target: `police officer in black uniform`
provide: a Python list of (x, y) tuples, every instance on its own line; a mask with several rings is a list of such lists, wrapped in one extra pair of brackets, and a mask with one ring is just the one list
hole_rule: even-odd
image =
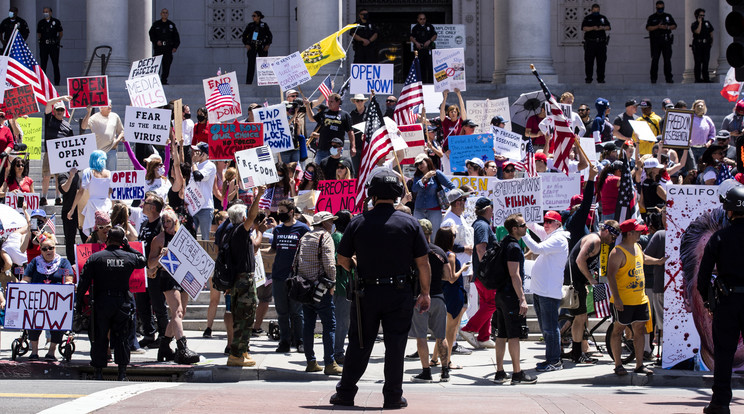
[(252, 15), (253, 22), (248, 24), (242, 35), (242, 41), (247, 51), (248, 63), (246, 81), (247, 84), (252, 84), (255, 70), (257, 56), (264, 57), (268, 56), (268, 51), (273, 39), (273, 36), (267, 24), (261, 21), (265, 16), (259, 11), (254, 11)]
[[(428, 257), (428, 244), (418, 221), (409, 215), (394, 209), (395, 200), (403, 195), (403, 187), (399, 178), (392, 170), (382, 168), (374, 171), (368, 183), (368, 194), (374, 204), (374, 209), (354, 218), (348, 226), (338, 247), (337, 263), (349, 271), (355, 266), (351, 256), (356, 255), (356, 266), (359, 286), (348, 290), (359, 292), (354, 294), (348, 346), (342, 378), (336, 387), (336, 392), (330, 399), (331, 404), (351, 406), (358, 388), (356, 384), (366, 369), (379, 328), (382, 322), (385, 347), (385, 381), (383, 392), (385, 409), (403, 408), (408, 404), (402, 396), (404, 353), (414, 307), (411, 269), (414, 263), (419, 273), (420, 294), (416, 300), (416, 307), (419, 312), (427, 311), (431, 302), (429, 296), (431, 273)], [(359, 310), (356, 317), (354, 309)]]
[(37, 37), (39, 41), (40, 61), (41, 68), (46, 73), (48, 59), (51, 58), (54, 72), (54, 84), (58, 86), (60, 84), (59, 57), (59, 50), (61, 47), (60, 43), (63, 36), (63, 29), (60, 21), (52, 16), (52, 9), (49, 7), (43, 7), (43, 18), (37, 24)]
[(149, 39), (153, 43), (154, 55), (162, 55), (162, 62), (161, 81), (163, 85), (168, 85), (167, 81), (171, 65), (173, 60), (173, 56), (180, 44), (180, 39), (178, 31), (174, 23), (168, 19), (169, 13), (168, 9), (161, 9), (161, 19), (154, 22), (149, 31)]
[[(713, 314), (712, 330), (714, 349), (714, 377), (712, 389), (713, 393), (710, 404), (704, 408), (704, 413), (730, 413), (729, 406), (732, 398), (731, 381), (733, 360), (740, 335), (744, 333), (744, 272), (741, 265), (741, 248), (744, 244), (744, 186), (735, 186), (727, 191), (723, 205), (727, 217), (731, 224), (713, 234), (705, 247), (698, 274), (697, 287), (707, 307)], [(713, 283), (712, 279), (714, 265), (717, 270), (717, 277)]]
[(708, 64), (710, 57), (710, 51), (712, 46), (713, 40), (712, 32), (714, 31), (713, 27), (709, 21), (705, 20), (705, 10), (701, 8), (697, 8), (694, 13), (696, 21), (691, 26), (691, 30), (693, 34), (693, 38), (691, 47), (694, 59), (694, 74), (696, 83), (710, 83), (708, 68)]
[(378, 62), (377, 52), (378, 53), (376, 41), (378, 37), (378, 31), (369, 20), (369, 13), (367, 9), (360, 9), (358, 13), (358, 18), (354, 23), (360, 25), (354, 30), (350, 31), (350, 35), (353, 39), (353, 48), (355, 52), (353, 63), (369, 63), (374, 64)]
[(585, 70), (586, 77), (585, 80), (587, 84), (592, 82), (594, 60), (596, 59), (597, 65), (597, 79), (598, 83), (605, 83), (605, 65), (607, 58), (607, 45), (609, 38), (605, 32), (611, 30), (610, 22), (605, 16), (600, 14), (600, 6), (594, 3), (591, 7), (591, 13), (586, 16), (582, 22), (582, 31), (584, 32)]
[(115, 360), (118, 365), (118, 379), (122, 381), (126, 380), (126, 367), (130, 360), (130, 350), (128, 338), (133, 322), (135, 306), (133, 297), (129, 290), (129, 279), (134, 270), (143, 268), (148, 264), (145, 256), (131, 248), (126, 241), (125, 231), (117, 225), (108, 232), (105, 249), (90, 256), (84, 267), (76, 296), (76, 312), (80, 316), (85, 293), (92, 285), (93, 310), (92, 308), (93, 328), (91, 353), (91, 366), (95, 367), (95, 379), (102, 379), (102, 369), (107, 366), (107, 350), (109, 346), (109, 331), (112, 349), (114, 348)]
[(433, 78), (431, 50), (435, 48), (435, 41), (437, 38), (437, 33), (433, 25), (427, 23), (426, 16), (424, 13), (419, 13), (417, 19), (417, 24), (412, 27), (410, 35), (410, 40), (414, 46), (414, 50), (418, 52), (421, 70), (422, 83), (433, 83)]
[(664, 64), (664, 75), (667, 83), (673, 83), (673, 78), (671, 65), (671, 61), (673, 38), (671, 31), (677, 28), (676, 23), (671, 15), (664, 12), (664, 2), (660, 0), (656, 2), (656, 13), (649, 16), (647, 20), (646, 29), (649, 33), (650, 37), (651, 57), (651, 66), (650, 73), (651, 83), (656, 83), (658, 76), (658, 65), (659, 59), (663, 54)]
[(27, 40), (30, 32), (27, 22), (18, 16), (18, 7), (10, 7), (9, 12), (9, 17), (5, 18), (0, 24), (0, 40), (4, 49), (7, 45), (14, 29), (17, 24), (19, 33), (24, 38), (22, 39)]

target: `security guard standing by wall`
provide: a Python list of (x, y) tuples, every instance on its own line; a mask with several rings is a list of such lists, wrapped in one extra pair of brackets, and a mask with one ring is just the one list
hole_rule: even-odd
[(268, 56), (268, 51), (273, 39), (273, 36), (267, 24), (261, 21), (265, 16), (259, 11), (254, 11), (252, 15), (253, 22), (248, 24), (242, 35), (242, 41), (247, 51), (248, 63), (246, 81), (247, 84), (252, 84), (256, 65), (256, 56), (264, 57)]
[(705, 19), (705, 10), (701, 8), (697, 8), (694, 13), (696, 21), (691, 26), (693, 37), (691, 48), (693, 53), (694, 61), (694, 71), (695, 83), (710, 83), (708, 66), (713, 39), (712, 33), (714, 30), (710, 22)]
[(154, 55), (162, 55), (161, 84), (167, 85), (168, 76), (173, 59), (173, 55), (177, 50), (180, 45), (180, 37), (177, 29), (174, 23), (168, 19), (169, 13), (168, 9), (161, 9), (161, 19), (154, 22), (149, 31), (149, 39), (153, 43)]
[(43, 7), (43, 18), (37, 24), (37, 37), (39, 41), (40, 61), (41, 68), (46, 73), (48, 59), (51, 58), (54, 74), (54, 85), (59, 86), (60, 82), (59, 57), (59, 50), (61, 47), (60, 43), (63, 36), (63, 29), (60, 21), (52, 16), (52, 9), (49, 7)]
[(376, 42), (378, 35), (377, 30), (369, 20), (369, 13), (367, 9), (360, 9), (358, 13), (358, 18), (355, 23), (359, 25), (355, 30), (350, 31), (349, 35), (353, 37), (354, 63), (369, 63), (374, 64), (378, 62), (378, 51)]
[(435, 48), (435, 42), (438, 36), (437, 32), (432, 24), (428, 23), (425, 13), (419, 13), (417, 17), (417, 24), (412, 27), (409, 39), (414, 46), (414, 50), (418, 52), (421, 71), (421, 79), (423, 83), (433, 83), (433, 74), (431, 50)]
[(128, 340), (134, 318), (135, 306), (133, 296), (129, 291), (129, 279), (134, 270), (143, 268), (148, 264), (145, 256), (131, 248), (126, 241), (125, 231), (117, 225), (108, 232), (105, 249), (90, 256), (84, 267), (76, 295), (76, 314), (81, 315), (84, 295), (92, 285), (92, 309), (91, 364), (95, 369), (95, 379), (102, 379), (102, 369), (107, 366), (109, 342), (108, 336), (110, 331), (111, 348), (114, 348), (115, 360), (118, 365), (118, 379), (122, 381), (126, 380), (126, 368), (130, 360), (130, 350)]
[(5, 49), (10, 39), (12, 33), (16, 26), (18, 26), (18, 31), (25, 41), (27, 40), (30, 32), (27, 22), (25, 20), (18, 16), (18, 7), (9, 7), (9, 16), (0, 23), (0, 39), (3, 49)]
[(673, 35), (671, 31), (677, 28), (676, 23), (671, 15), (664, 12), (665, 6), (663, 1), (660, 0), (655, 3), (657, 13), (651, 14), (647, 20), (646, 29), (649, 33), (650, 38), (651, 58), (651, 64), (650, 75), (651, 83), (656, 83), (658, 76), (658, 65), (659, 59), (663, 54), (664, 64), (664, 75), (667, 83), (673, 83), (673, 78), (671, 64), (671, 60), (673, 40)]
[[(733, 360), (740, 335), (744, 333), (744, 272), (740, 264), (741, 248), (744, 244), (744, 186), (736, 186), (726, 192), (723, 207), (731, 224), (713, 234), (706, 244), (700, 266), (697, 281), (697, 287), (709, 310), (713, 313), (714, 373), (711, 403), (704, 409), (703, 413), (730, 413), (729, 407), (732, 397), (731, 380)], [(712, 272), (715, 265), (717, 272), (717, 276), (712, 283)]]
[(594, 60), (596, 59), (597, 65), (597, 79), (598, 83), (605, 83), (605, 66), (607, 58), (607, 46), (609, 38), (605, 32), (611, 30), (610, 22), (605, 16), (600, 14), (600, 6), (594, 3), (591, 7), (591, 13), (586, 16), (582, 22), (582, 31), (584, 32), (585, 70), (586, 77), (585, 80), (587, 84), (592, 82)]
[(392, 170), (380, 168), (373, 173), (368, 183), (368, 195), (373, 201), (374, 209), (354, 218), (348, 226), (340, 242), (337, 253), (337, 263), (349, 271), (355, 266), (352, 256), (356, 255), (357, 286), (349, 290), (354, 292), (348, 345), (342, 377), (329, 403), (337, 405), (352, 406), (358, 389), (356, 384), (366, 369), (379, 328), (382, 322), (385, 347), (385, 383), (383, 387), (384, 409), (394, 409), (406, 407), (408, 402), (402, 396), (403, 367), (405, 347), (414, 309), (411, 269), (414, 263), (419, 273), (420, 294), (415, 303), (417, 311), (422, 312), (428, 310), (430, 303), (429, 289), (431, 273), (428, 258), (428, 244), (418, 221), (409, 215), (394, 209), (395, 200), (403, 195), (403, 187), (398, 176)]

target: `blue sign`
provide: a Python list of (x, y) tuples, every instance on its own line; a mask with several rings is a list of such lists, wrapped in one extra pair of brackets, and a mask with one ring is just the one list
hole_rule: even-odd
[(493, 142), (493, 136), (490, 134), (464, 135), (450, 135), (448, 139), (450, 154), (450, 167), (452, 172), (466, 172), (467, 170), (465, 163), (466, 161), (474, 158), (478, 158), (484, 161), (494, 159)]

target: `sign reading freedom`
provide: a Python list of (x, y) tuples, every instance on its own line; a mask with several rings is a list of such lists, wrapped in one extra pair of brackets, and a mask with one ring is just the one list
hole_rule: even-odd
[(236, 151), (240, 151), (246, 149), (255, 148), (264, 144), (263, 133), (263, 123), (244, 123), (236, 121), (232, 123), (222, 124), (208, 124), (207, 128), (209, 135), (208, 146), (209, 144), (209, 159), (214, 160), (233, 160)]

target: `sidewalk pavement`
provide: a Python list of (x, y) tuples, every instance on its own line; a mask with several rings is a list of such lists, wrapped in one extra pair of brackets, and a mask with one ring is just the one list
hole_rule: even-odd
[[(321, 372), (305, 373), (306, 357), (292, 349), (292, 353), (275, 353), (278, 342), (267, 339), (265, 334), (251, 340), (251, 355), (257, 363), (255, 367), (245, 368), (227, 367), (225, 354), (226, 338), (223, 333), (214, 333), (212, 339), (203, 339), (200, 332), (188, 331), (186, 335), (191, 349), (202, 355), (202, 361), (192, 366), (156, 362), (157, 349), (147, 349), (145, 354), (132, 354), (128, 375), (131, 380), (148, 380), (216, 383), (253, 380), (276, 381), (329, 381), (329, 387), (333, 386), (339, 377), (327, 376)], [(640, 375), (632, 373), (633, 363), (626, 365), (630, 375), (619, 377), (613, 373), (614, 365), (608, 355), (602, 355), (596, 365), (578, 365), (564, 360), (564, 370), (541, 373), (535, 372), (535, 364), (541, 361), (544, 354), (544, 344), (527, 341), (521, 344), (522, 368), (539, 379), (537, 383), (576, 384), (612, 386), (632, 385), (649, 386), (709, 388), (712, 384), (712, 373), (675, 370), (665, 370), (655, 366), (653, 376)], [(4, 330), (1, 335), (0, 346), (0, 378), (12, 379), (90, 379), (93, 370), (89, 365), (90, 344), (86, 335), (80, 335), (75, 338), (76, 351), (73, 355), (71, 362), (28, 362), (30, 352), (15, 361), (11, 360), (10, 343), (20, 336), (20, 332)], [(472, 355), (453, 355), (453, 364), (460, 365), (463, 369), (451, 370), (450, 385), (478, 385), (499, 386), (492, 382), (495, 371), (495, 357), (493, 349), (473, 350)], [(361, 381), (378, 382), (383, 380), (384, 344), (378, 341), (373, 349), (370, 363)], [(421, 372), (421, 365), (418, 359), (405, 359), (404, 383), (411, 384), (411, 377)], [(322, 341), (316, 337), (314, 349), (319, 363), (323, 360)], [(744, 376), (735, 373), (732, 385), (736, 388), (744, 388)], [(112, 362), (104, 372), (104, 376), (113, 379), (116, 374), (116, 367)], [(415, 339), (409, 339), (405, 354), (412, 354), (416, 349)], [(439, 381), (440, 367), (432, 367), (432, 376), (435, 381)], [(512, 372), (508, 351), (505, 358), (505, 371)], [(43, 360), (46, 350), (40, 350), (39, 354)], [(429, 349), (433, 349), (434, 342), (429, 340)], [(468, 347), (462, 340), (461, 345)], [(40, 342), (44, 342), (43, 334)]]

